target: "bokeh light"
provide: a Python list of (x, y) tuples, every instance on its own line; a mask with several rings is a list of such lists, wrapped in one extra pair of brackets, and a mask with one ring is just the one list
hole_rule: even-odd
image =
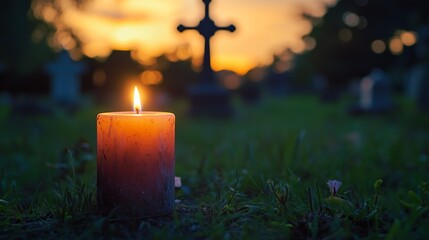
[(417, 34), (415, 32), (407, 31), (402, 31), (400, 35), (400, 39), (403, 45), (407, 46), (411, 46), (415, 44), (417, 41)]
[(403, 45), (400, 39), (396, 37), (392, 37), (394, 38), (391, 38), (389, 44), (389, 48), (392, 54), (396, 55), (400, 55), (403, 51)]
[(347, 42), (352, 40), (353, 36), (352, 32), (351, 30), (347, 28), (344, 28), (339, 31), (339, 39), (344, 42)]
[(149, 70), (145, 71), (140, 74), (140, 78), (143, 84), (146, 85), (157, 85), (161, 83), (163, 79), (163, 76), (161, 72), (154, 70)]
[(386, 49), (386, 43), (385, 45), (384, 41), (380, 40), (376, 40), (372, 42), (371, 47), (372, 51), (377, 54), (379, 54), (383, 53)]
[(343, 14), (343, 21), (347, 26), (352, 27), (357, 27), (359, 25), (360, 19), (358, 15), (354, 13), (348, 11)]
[(311, 51), (312, 50), (316, 47), (317, 43), (316, 39), (312, 37), (307, 36), (307, 37), (304, 38), (305, 45), (306, 47), (304, 48), (308, 51)]
[(182, 60), (186, 60), (190, 58), (191, 56), (191, 51), (189, 47), (189, 45), (181, 45), (183, 46), (179, 46), (176, 52), (176, 55), (178, 59), (184, 61)]
[(259, 82), (263, 80), (265, 78), (266, 74), (266, 69), (264, 68), (258, 67), (249, 71), (247, 75), (248, 79), (253, 82)]

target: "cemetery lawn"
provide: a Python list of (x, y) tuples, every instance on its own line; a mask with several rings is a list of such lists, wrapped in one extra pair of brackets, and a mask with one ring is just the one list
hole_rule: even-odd
[[(237, 113), (234, 119), (217, 121), (188, 119), (184, 113), (185, 105), (183, 101), (168, 109), (176, 114), (176, 175), (182, 178), (183, 187), (176, 191), (177, 204), (174, 214), (160, 218), (119, 220), (112, 214), (104, 217), (97, 212), (95, 199), (96, 165), (96, 113), (102, 111), (93, 107), (80, 110), (76, 115), (69, 115), (58, 109), (50, 116), (19, 117), (11, 114), (10, 109), (0, 105), (0, 238), (12, 239), (21, 238), (53, 239), (62, 238), (91, 238), (208, 239), (282, 239), (357, 238), (426, 239), (429, 235), (429, 114), (419, 114), (412, 103), (402, 99), (396, 99), (399, 108), (396, 112), (383, 116), (363, 116), (354, 118), (347, 115), (346, 109), (350, 101), (328, 104), (320, 103), (315, 97), (294, 96), (283, 99), (267, 99), (252, 107), (237, 102)], [(326, 182), (333, 179), (341, 181), (342, 185), (335, 197), (331, 197)]]

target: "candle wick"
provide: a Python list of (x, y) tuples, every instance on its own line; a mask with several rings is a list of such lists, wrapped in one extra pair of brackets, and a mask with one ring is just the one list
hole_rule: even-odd
[(136, 114), (139, 114), (139, 109), (137, 108), (135, 108)]

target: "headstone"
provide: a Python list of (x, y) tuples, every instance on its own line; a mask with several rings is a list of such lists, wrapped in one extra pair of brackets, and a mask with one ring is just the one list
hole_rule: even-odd
[(202, 117), (206, 116), (211, 117), (227, 117), (231, 115), (232, 111), (229, 92), (224, 88), (218, 85), (213, 71), (211, 66), (210, 51), (210, 38), (218, 31), (224, 30), (231, 32), (235, 32), (235, 26), (231, 25), (226, 27), (218, 27), (210, 17), (210, 8), (209, 8), (211, 0), (203, 0), (205, 7), (205, 16), (199, 23), (197, 26), (190, 27), (179, 25), (177, 29), (181, 32), (188, 30), (196, 30), (205, 39), (204, 49), (203, 66), (200, 75), (199, 84), (190, 88), (188, 93), (190, 102), (190, 115), (196, 117)]
[(429, 63), (427, 63), (423, 65), (423, 69), (420, 83), (417, 94), (417, 106), (420, 111), (425, 112), (429, 112)]
[(409, 98), (416, 102), (417, 108), (421, 111), (425, 112), (429, 111), (429, 63), (422, 63), (412, 67), (409, 73), (405, 78), (406, 94)]
[(118, 96), (122, 96), (124, 93), (128, 93), (136, 84), (141, 84), (140, 75), (144, 70), (143, 66), (136, 61), (132, 59), (130, 51), (126, 51), (114, 50), (104, 62), (99, 64), (97, 67), (100, 71), (104, 73), (105, 78), (100, 86), (94, 91), (96, 98), (96, 102), (99, 104), (107, 105), (111, 108), (118, 109), (132, 109), (132, 107), (128, 101), (118, 101)]
[(413, 67), (410, 75), (408, 80), (407, 78), (408, 86), (408, 95), (416, 101), (418, 109), (423, 112), (429, 112), (429, 27), (426, 26), (419, 29), (419, 39), (418, 43), (416, 47), (416, 54), (420, 63)]
[(425, 66), (421, 64), (412, 67), (409, 71), (409, 72), (405, 78), (405, 85), (406, 93), (407, 97), (412, 98), (410, 99), (416, 100), (418, 95), (419, 87), (420, 87), (423, 76)]
[(374, 69), (370, 74), (362, 79), (360, 83), (359, 100), (358, 105), (351, 108), (349, 113), (356, 114), (362, 114), (367, 113), (378, 114), (387, 113), (393, 110), (393, 104), (391, 94), (391, 89), (390, 80), (389, 76), (384, 73), (381, 69)]
[(85, 67), (83, 63), (77, 62), (71, 59), (69, 55), (66, 51), (62, 51), (56, 61), (49, 63), (46, 67), (46, 71), (50, 74), (51, 78), (51, 96), (55, 102), (66, 105), (71, 106), (78, 106), (80, 99), (80, 89), (81, 83), (80, 78), (81, 74), (85, 71)]

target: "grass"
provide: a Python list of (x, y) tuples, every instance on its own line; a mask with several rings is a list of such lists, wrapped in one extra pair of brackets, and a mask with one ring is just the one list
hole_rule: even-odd
[[(418, 113), (412, 103), (398, 98), (399, 110), (386, 116), (369, 116), (353, 118), (346, 114), (347, 101), (331, 104), (322, 104), (314, 97), (296, 96), (283, 99), (267, 99), (255, 106), (248, 106), (237, 103), (237, 115), (229, 120), (189, 119), (184, 113), (184, 105), (181, 101), (170, 109), (176, 114), (176, 175), (182, 177), (183, 187), (176, 192), (176, 198), (180, 200), (171, 216), (149, 219), (118, 220), (113, 216), (103, 216), (98, 213), (94, 197), (96, 173), (95, 138), (95, 116), (100, 110), (89, 106), (71, 117), (59, 110), (49, 117), (20, 117), (11, 115), (5, 106), (0, 109), (0, 238), (101, 238), (202, 239), (257, 239), (380, 238), (395, 239), (414, 238), (421, 239), (429, 236), (429, 176), (429, 116)], [(326, 183), (329, 179), (337, 179), (343, 183), (336, 196), (331, 196)]]

